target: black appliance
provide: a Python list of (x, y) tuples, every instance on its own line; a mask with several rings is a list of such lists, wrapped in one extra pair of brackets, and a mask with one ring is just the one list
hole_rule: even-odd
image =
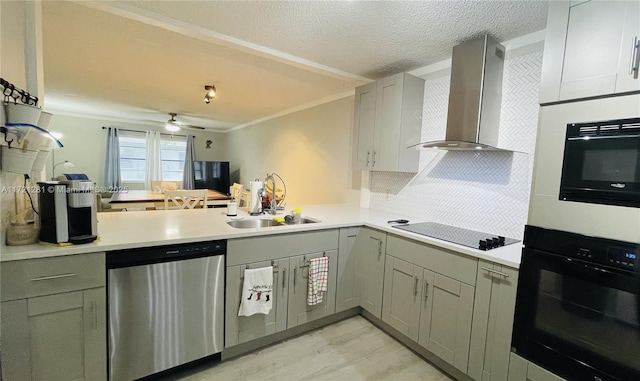
[(195, 189), (209, 189), (228, 195), (230, 191), (230, 177), (229, 162), (223, 161), (194, 161)]
[(626, 380), (640, 380), (640, 281), (638, 269), (640, 265), (640, 245), (531, 226), (526, 226), (522, 259), (519, 272), (512, 350), (521, 356), (569, 380), (619, 381)]
[(70, 242), (76, 244), (88, 243), (97, 239), (97, 221), (95, 199), (95, 195), (93, 191), (93, 183), (84, 175), (63, 175), (58, 178), (62, 181), (38, 182), (39, 190), (39, 201), (40, 209), (39, 216), (40, 222), (39, 241), (54, 243)]
[(520, 240), (471, 230), (448, 225), (441, 224), (433, 222), (418, 223), (398, 225), (394, 225), (393, 227), (410, 232), (438, 239), (481, 250), (488, 250), (518, 242)]
[(640, 118), (632, 118), (597, 122), (568, 124), (567, 128), (559, 199), (562, 200), (624, 206), (640, 207)]

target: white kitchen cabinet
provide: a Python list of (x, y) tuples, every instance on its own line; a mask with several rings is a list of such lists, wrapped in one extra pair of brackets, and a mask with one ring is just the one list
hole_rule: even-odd
[[(339, 232), (337, 229), (227, 240), (227, 262), (225, 313), (225, 349), (270, 335), (319, 318), (335, 313), (336, 278), (337, 274)], [(272, 310), (267, 314), (258, 314), (247, 317), (238, 315), (243, 284), (244, 269), (259, 267), (274, 266)], [(323, 302), (315, 306), (306, 306), (306, 299), (308, 268), (308, 260), (323, 255), (329, 257), (329, 270), (328, 289)]]
[(421, 127), (424, 91), (424, 80), (405, 73), (400, 73), (357, 88), (355, 97), (353, 153), (352, 165), (355, 170), (395, 171), (402, 172), (417, 172), (419, 165), (419, 151), (413, 148), (406, 148), (420, 142)]
[(477, 279), (472, 328), (468, 375), (478, 381), (506, 381), (509, 373), (509, 363), (514, 316), (518, 273), (516, 269), (480, 259)]
[[(289, 265), (289, 259), (278, 259), (278, 260), (258, 262), (242, 265), (227, 267), (227, 280), (225, 304), (225, 347), (229, 347), (285, 330), (287, 322), (288, 281)], [(272, 308), (269, 314), (257, 314), (250, 316), (238, 316), (239, 309), (244, 279), (244, 272), (247, 268), (255, 269), (273, 266), (273, 286), (271, 294)]]
[(638, 44), (640, 37), (640, 3), (636, 1), (606, 1), (593, 0), (581, 2), (566, 1), (550, 2), (549, 6), (540, 92), (540, 104), (627, 92), (640, 90), (640, 79), (638, 75), (638, 62), (640, 55)]
[(419, 344), (461, 371), (466, 373), (468, 363), (472, 321), (474, 294), (474, 287), (459, 281), (428, 270), (424, 270), (424, 286), (420, 317)]
[(478, 265), (477, 260), (431, 246), (395, 236), (389, 235), (387, 241), (383, 307), (382, 320), (462, 372), (467, 373), (470, 345), (475, 286)]
[(422, 297), (421, 287), (423, 275), (423, 269), (420, 267), (392, 256), (386, 256), (384, 291), (382, 315), (382, 320), (401, 333), (414, 341), (418, 341), (418, 336), (420, 317), (421, 295)]
[(2, 263), (2, 301), (0, 305), (2, 320), (2, 375), (8, 380), (106, 380), (106, 316), (105, 265), (103, 253), (90, 254), (7, 262)]
[[(288, 314), (287, 321), (287, 328), (292, 328), (299, 325), (331, 315), (335, 313), (335, 306), (336, 284), (338, 252), (336, 249), (301, 255), (290, 258), (289, 268), (291, 269), (291, 276), (289, 284)], [(322, 302), (311, 306), (307, 304), (307, 296), (309, 276), (309, 260), (321, 257), (328, 257), (328, 267), (327, 290), (324, 294)]]
[(359, 266), (362, 276), (360, 284), (361, 289), (360, 300), (360, 304), (362, 308), (378, 318), (382, 317), (383, 293), (383, 286), (385, 270), (385, 255), (387, 234), (383, 232), (363, 227), (358, 237), (357, 245), (362, 248), (359, 251)]
[(564, 379), (519, 356), (514, 353), (510, 354), (509, 366), (508, 381), (564, 381)]
[(359, 258), (359, 254), (362, 249), (358, 237), (363, 228), (358, 227), (340, 228), (339, 238), (337, 275), (336, 298), (336, 312), (340, 312), (360, 306), (360, 295), (361, 271)]

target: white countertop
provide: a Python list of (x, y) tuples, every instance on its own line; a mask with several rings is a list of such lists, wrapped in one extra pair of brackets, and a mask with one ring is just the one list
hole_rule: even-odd
[[(0, 262), (18, 260), (134, 248), (222, 239), (227, 239), (346, 227), (353, 226), (367, 226), (400, 236), (423, 242), (478, 258), (495, 262), (515, 268), (519, 267), (521, 255), (521, 242), (488, 251), (483, 251), (393, 228), (387, 221), (405, 217), (380, 211), (339, 204), (301, 206), (303, 210), (302, 216), (320, 220), (316, 223), (248, 229), (234, 228), (225, 223), (232, 219), (226, 216), (226, 208), (214, 208), (195, 210), (173, 210), (110, 212), (98, 213), (98, 227), (99, 239), (93, 243), (60, 247), (41, 244), (18, 246), (1, 246)], [(237, 218), (270, 218), (270, 215), (254, 217), (239, 209)], [(425, 221), (411, 220), (412, 223)], [(286, 212), (291, 212), (289, 207)]]

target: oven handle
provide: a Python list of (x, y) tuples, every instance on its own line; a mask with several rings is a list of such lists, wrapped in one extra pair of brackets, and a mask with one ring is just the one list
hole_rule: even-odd
[(588, 264), (583, 261), (577, 260), (570, 258), (565, 258), (565, 261), (574, 264), (578, 265), (582, 265), (587, 268), (600, 272), (608, 274), (615, 274), (614, 272), (598, 267)]

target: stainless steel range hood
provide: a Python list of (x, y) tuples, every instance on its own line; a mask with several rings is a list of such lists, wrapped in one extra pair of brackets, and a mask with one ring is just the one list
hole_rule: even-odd
[(420, 143), (415, 146), (448, 150), (502, 150), (497, 147), (500, 116), (502, 80), (505, 48), (489, 36), (484, 37), (466, 42), (453, 48), (450, 89), (446, 134), (446, 140)]

